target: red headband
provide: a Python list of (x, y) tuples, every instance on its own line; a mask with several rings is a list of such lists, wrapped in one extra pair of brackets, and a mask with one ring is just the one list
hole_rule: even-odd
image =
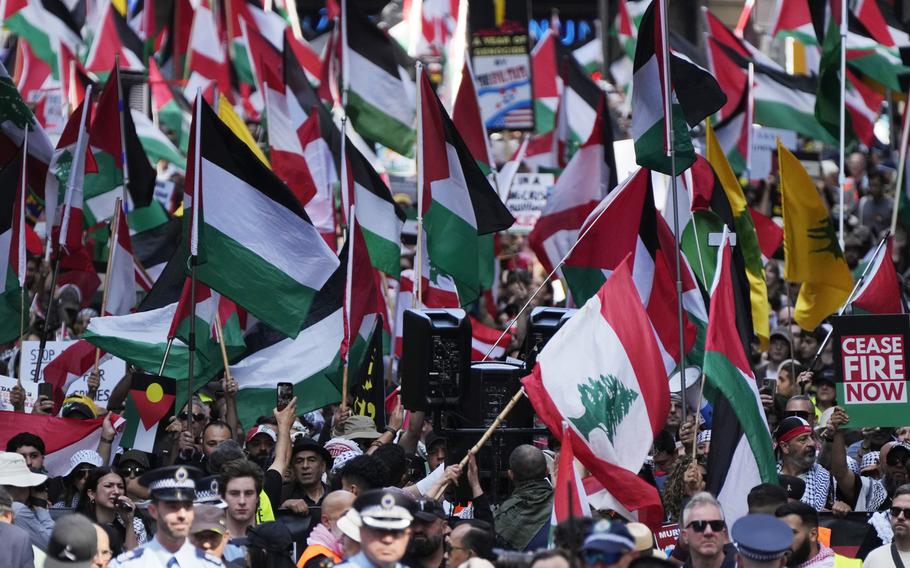
[(782, 443), (787, 442), (803, 434), (812, 432), (811, 427), (805, 424), (800, 424), (800, 425), (786, 432), (782, 433), (779, 439), (778, 438), (778, 443)]

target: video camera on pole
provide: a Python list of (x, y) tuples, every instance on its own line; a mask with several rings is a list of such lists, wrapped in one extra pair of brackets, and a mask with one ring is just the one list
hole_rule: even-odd
[(578, 310), (573, 308), (543, 307), (537, 307), (532, 310), (528, 320), (528, 331), (521, 350), (521, 356), (525, 363), (525, 374), (530, 373), (535, 365), (537, 356), (546, 344), (553, 336)]
[(465, 310), (459, 309), (430, 309), (420, 310), (408, 309), (403, 312), (403, 349), (401, 361), (401, 394), (403, 407), (412, 411), (458, 408), (470, 373), (471, 343), (471, 326)]

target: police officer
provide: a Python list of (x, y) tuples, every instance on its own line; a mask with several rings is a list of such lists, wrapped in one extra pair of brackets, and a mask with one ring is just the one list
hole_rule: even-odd
[(414, 501), (398, 489), (391, 488), (367, 491), (356, 498), (352, 507), (359, 517), (362, 525), (360, 529), (361, 551), (341, 564), (335, 568), (404, 568), (400, 561), (406, 551), (411, 533), (410, 526), (413, 520)]
[(742, 517), (732, 526), (731, 537), (737, 549), (737, 567), (742, 568), (782, 568), (785, 564), (786, 556), (793, 539), (793, 533), (789, 526), (779, 519), (770, 515), (757, 513)]
[(119, 556), (111, 562), (110, 568), (224, 568), (223, 563), (193, 546), (187, 539), (194, 517), (193, 503), (196, 495), (196, 480), (202, 477), (202, 472), (191, 466), (172, 466), (149, 471), (139, 478), (140, 485), (148, 488), (151, 500), (148, 510), (157, 523), (157, 531), (154, 538), (146, 544)]

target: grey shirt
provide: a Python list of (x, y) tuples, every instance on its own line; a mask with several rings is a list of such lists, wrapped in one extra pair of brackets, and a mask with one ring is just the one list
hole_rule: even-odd
[(22, 503), (17, 502), (13, 502), (12, 507), (14, 515), (13, 525), (24, 529), (31, 539), (31, 543), (43, 551), (46, 551), (50, 536), (54, 527), (54, 522), (46, 508), (37, 508), (33, 509)]

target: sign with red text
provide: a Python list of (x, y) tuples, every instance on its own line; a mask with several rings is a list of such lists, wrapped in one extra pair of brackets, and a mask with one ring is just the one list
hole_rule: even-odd
[(910, 406), (907, 390), (907, 346), (910, 333), (910, 315), (864, 315), (832, 318), (834, 327), (832, 340), (833, 348), (833, 357), (838, 379), (837, 390), (837, 403), (845, 409), (850, 418), (849, 427), (901, 426), (906, 423)]

